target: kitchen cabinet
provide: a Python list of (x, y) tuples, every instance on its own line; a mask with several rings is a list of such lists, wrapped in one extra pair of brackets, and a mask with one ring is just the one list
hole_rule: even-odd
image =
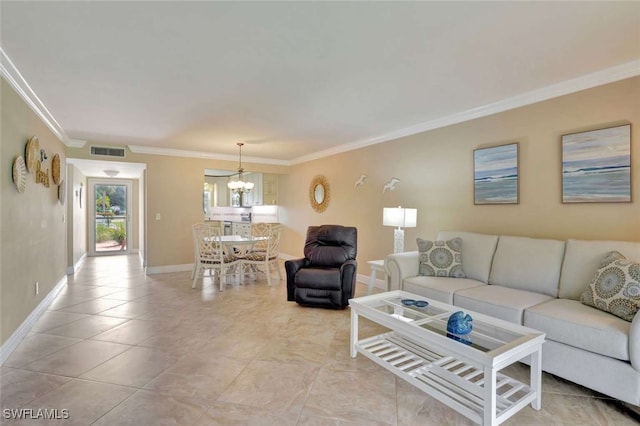
[(247, 237), (251, 235), (251, 224), (249, 223), (244, 223), (232, 222), (231, 227), (231, 231), (232, 235), (238, 235)]
[(262, 205), (278, 205), (278, 174), (268, 174), (264, 173), (262, 177)]
[(278, 174), (256, 173), (248, 173), (243, 176), (243, 180), (254, 183), (254, 188), (247, 194), (243, 194), (243, 206), (277, 205), (278, 201)]

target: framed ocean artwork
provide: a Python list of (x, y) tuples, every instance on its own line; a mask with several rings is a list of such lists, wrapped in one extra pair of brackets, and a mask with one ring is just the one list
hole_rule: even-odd
[(562, 203), (571, 203), (631, 202), (631, 124), (566, 135), (562, 135)]
[(518, 142), (494, 147), (484, 148), (474, 150), (474, 204), (478, 205), (491, 204), (518, 204), (519, 200), (519, 172), (518, 170), (519, 160), (518, 156), (519, 146)]

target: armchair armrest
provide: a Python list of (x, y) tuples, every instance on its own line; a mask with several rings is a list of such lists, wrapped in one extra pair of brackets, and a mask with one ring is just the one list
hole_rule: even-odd
[(284, 264), (286, 273), (287, 287), (287, 301), (294, 301), (294, 294), (295, 290), (294, 281), (295, 275), (301, 268), (306, 266), (310, 263), (309, 259), (303, 258), (298, 258), (285, 261)]
[(410, 252), (405, 252), (388, 255), (386, 256), (384, 266), (390, 281), (390, 290), (403, 289), (403, 282), (405, 278), (417, 276), (419, 272), (419, 255), (418, 251), (412, 251)]
[(640, 372), (640, 310), (634, 317), (631, 323), (629, 331), (629, 338), (628, 342), (629, 350), (629, 356), (630, 362), (632, 366), (635, 370)]
[(340, 270), (341, 279), (342, 285), (342, 306), (348, 306), (348, 300), (354, 296), (356, 282), (357, 260), (348, 260), (341, 265)]

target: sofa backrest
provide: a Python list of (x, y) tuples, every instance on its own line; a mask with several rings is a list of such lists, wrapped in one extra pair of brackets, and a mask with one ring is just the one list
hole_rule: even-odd
[(516, 289), (525, 290), (546, 294), (553, 297), (558, 297), (560, 274), (563, 261), (565, 245), (565, 241), (508, 236), (500, 236), (498, 242), (491, 269), (489, 284), (499, 285)]
[(462, 260), (463, 270), (468, 278), (478, 280), (488, 284), (492, 261), (498, 240), (498, 236), (468, 232), (446, 231), (440, 231), (437, 237), (438, 240), (449, 240), (458, 237), (462, 239)]
[(566, 245), (565, 256), (560, 280), (559, 297), (568, 299), (579, 300), (582, 293), (586, 290), (595, 274), (602, 260), (606, 254), (612, 251), (618, 251), (628, 258), (636, 260), (640, 259), (640, 242), (608, 241), (594, 241), (569, 239)]

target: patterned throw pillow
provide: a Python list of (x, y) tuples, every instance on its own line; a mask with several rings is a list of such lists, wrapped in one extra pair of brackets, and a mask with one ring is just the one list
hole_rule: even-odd
[(419, 254), (419, 275), (426, 276), (451, 277), (454, 278), (467, 278), (462, 268), (462, 238), (456, 238), (446, 241), (431, 241), (417, 238), (417, 242)]
[(605, 256), (588, 288), (581, 296), (581, 302), (617, 316), (627, 321), (631, 321), (640, 308), (640, 261), (627, 260), (622, 254), (616, 251), (612, 251)]

